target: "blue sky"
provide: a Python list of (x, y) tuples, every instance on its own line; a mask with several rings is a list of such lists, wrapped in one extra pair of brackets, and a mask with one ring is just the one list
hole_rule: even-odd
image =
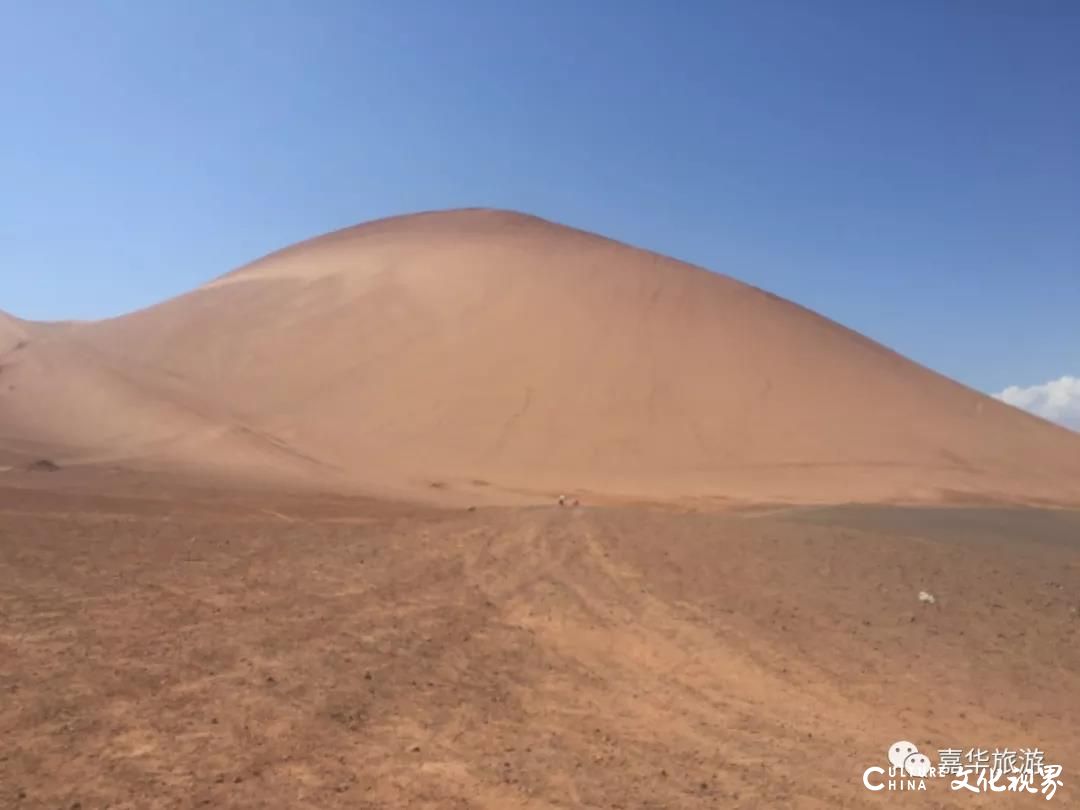
[(121, 313), (174, 295), (285, 244), (359, 221), (414, 210), (479, 205), (526, 210), (720, 270), (811, 307), (969, 385), (991, 392), (1080, 373), (1080, 5), (1069, 0), (854, 2), (473, 1), (445, 2), (74, 2), (0, 5), (0, 308), (30, 319), (94, 318)]

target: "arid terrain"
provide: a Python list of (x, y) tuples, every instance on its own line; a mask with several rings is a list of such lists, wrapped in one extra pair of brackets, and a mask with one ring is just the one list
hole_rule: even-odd
[(1055, 803), (1075, 807), (1080, 769), (1080, 436), (967, 388), (804, 308), (724, 275), (511, 211), (465, 210), (382, 219), (289, 247), (158, 306), (104, 321), (35, 323), (0, 314), (0, 808), (68, 810), (187, 808), (818, 808), (1046, 805), (1042, 796), (974, 796), (934, 779), (922, 793), (868, 793), (861, 775), (905, 739), (935, 760), (940, 749), (1039, 748), (1064, 770)]
[[(340, 497), (229, 493), (159, 481), (100, 484), (60, 473), (9, 473), (0, 494), (0, 806), (15, 808), (525, 808), (862, 807), (890, 803), (924, 807), (1010, 806), (1025, 799), (951, 792), (946, 782), (930, 780), (925, 794), (869, 794), (860, 779), (896, 739), (911, 740), (923, 750), (1037, 746), (1066, 770), (1053, 805), (1029, 795), (1027, 805), (1072, 806), (1080, 758), (1080, 616), (1080, 514), (1064, 511), (979, 507), (764, 507), (718, 512), (639, 506), (435, 508)], [(934, 594), (935, 604), (919, 603), (920, 589)]]

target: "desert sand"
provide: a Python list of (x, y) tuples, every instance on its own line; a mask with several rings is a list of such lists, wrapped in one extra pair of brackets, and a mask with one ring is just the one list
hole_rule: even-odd
[[(737, 280), (530, 216), (474, 209), (394, 218), (347, 229), (282, 250), (161, 305), (108, 321), (45, 324), (0, 317), (0, 808), (179, 808), (790, 808), (1074, 806), (1080, 769), (1080, 556), (1080, 437), (948, 380), (833, 322)], [(972, 795), (936, 778), (916, 793), (868, 793), (861, 776), (902, 739), (937, 761), (939, 750), (1037, 747), (1064, 769), (1056, 797)]]
[[(913, 807), (1074, 806), (1080, 762), (1080, 688), (1078, 512), (979, 507), (804, 507), (698, 512), (639, 507), (488, 507), (470, 511), (311, 495), (242, 494), (114, 477), (81, 482), (63, 471), (22, 475), (0, 488), (0, 806), (7, 808), (491, 808), (862, 808), (887, 803)], [(939, 749), (1038, 747), (1065, 770), (1056, 796), (972, 795), (933, 778), (919, 794), (871, 794), (861, 785), (864, 768), (886, 765), (886, 750), (896, 740), (910, 740), (937, 762)]]
[(109, 462), (206, 471), (420, 497), (434, 490), (477, 502), (526, 502), (564, 491), (611, 498), (810, 502), (925, 502), (973, 499), (1080, 503), (1080, 436), (952, 382), (825, 318), (734, 279), (537, 218), (503, 211), (463, 210), (392, 218), (339, 231), (272, 254), (181, 297), (111, 321), (41, 327), (0, 320), (0, 346), (27, 340), (19, 351), (5, 350), (0, 398), (0, 444), (51, 451), (64, 465)]

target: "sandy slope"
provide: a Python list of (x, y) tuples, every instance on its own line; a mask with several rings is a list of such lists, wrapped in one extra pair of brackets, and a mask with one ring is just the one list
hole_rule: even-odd
[(7, 350), (0, 349), (0, 467), (19, 466), (44, 458), (63, 464), (134, 463), (145, 469), (163, 468), (257, 477), (265, 481), (287, 476), (292, 480), (318, 470), (320, 466), (297, 456), (248, 427), (236, 423), (206, 400), (156, 388), (152, 379), (144, 379), (120, 362), (112, 362), (75, 337), (80, 327), (72, 324), (18, 324), (11, 319), (0, 322), (0, 347), (4, 346), (4, 325), (13, 323)]
[[(820, 316), (732, 279), (595, 236), (515, 213), (472, 210), (393, 218), (340, 231), (270, 255), (187, 295), (115, 320), (73, 326), (24, 348), (19, 388), (0, 397), (0, 435), (168, 462), (179, 456), (196, 465), (201, 458), (355, 484), (483, 493), (567, 490), (657, 498), (688, 496), (794, 500), (910, 500), (981, 496), (1080, 502), (1080, 437), (955, 384)], [(2, 321), (0, 340), (19, 325)]]
[(28, 331), (27, 324), (5, 313), (0, 312), (0, 354), (6, 354), (28, 339)]

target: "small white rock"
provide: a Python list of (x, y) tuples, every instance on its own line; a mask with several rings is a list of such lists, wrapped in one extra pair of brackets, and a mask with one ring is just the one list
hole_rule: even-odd
[(927, 604), (931, 604), (931, 605), (936, 603), (936, 599), (934, 595), (924, 590), (919, 592), (918, 596), (919, 602)]

